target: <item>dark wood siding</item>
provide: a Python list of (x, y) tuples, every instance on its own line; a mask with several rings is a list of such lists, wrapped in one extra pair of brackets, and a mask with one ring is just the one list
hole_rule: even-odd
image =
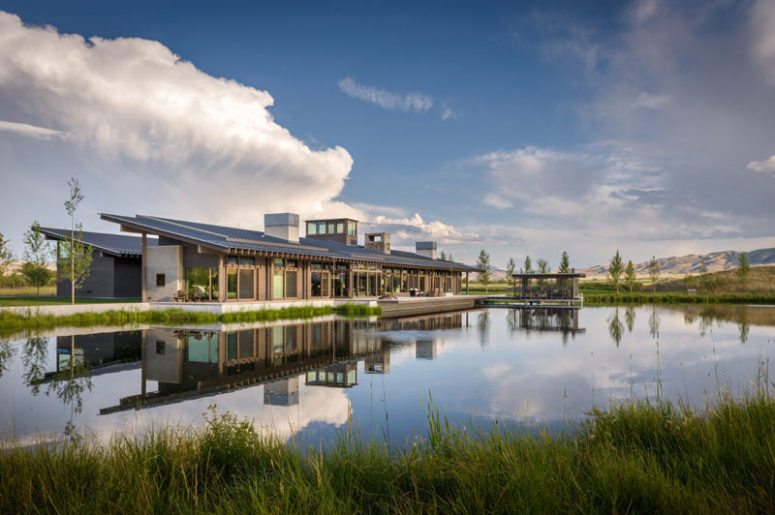
[[(105, 255), (98, 251), (93, 251), (89, 276), (84, 282), (81, 288), (76, 289), (75, 295), (80, 298), (101, 297), (115, 297), (114, 292), (114, 257)], [(60, 297), (69, 297), (71, 293), (70, 281), (67, 276), (69, 272), (68, 270), (58, 270), (57, 277), (57, 295)]]
[(141, 259), (137, 258), (115, 258), (114, 265), (114, 297), (133, 297), (137, 298), (141, 297), (141, 284), (142, 274)]

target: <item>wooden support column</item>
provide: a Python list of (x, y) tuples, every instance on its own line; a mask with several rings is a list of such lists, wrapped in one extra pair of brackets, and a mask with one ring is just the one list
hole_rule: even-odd
[(224, 254), (219, 256), (218, 273), (218, 302), (226, 302), (227, 298), (227, 294), (228, 280), (226, 272), (225, 262), (225, 258)]
[(145, 303), (148, 299), (147, 294), (147, 233), (143, 231), (141, 238), (142, 251), (141, 266), (141, 271), (142, 275), (141, 280), (141, 293), (142, 297), (141, 301)]
[(469, 272), (466, 272), (466, 294), (469, 294)]

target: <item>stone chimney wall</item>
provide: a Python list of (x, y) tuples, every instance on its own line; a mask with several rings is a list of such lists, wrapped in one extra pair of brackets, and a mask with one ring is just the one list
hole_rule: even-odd
[(365, 236), (365, 247), (368, 249), (373, 250), (387, 254), (390, 254), (390, 233), (367, 233)]

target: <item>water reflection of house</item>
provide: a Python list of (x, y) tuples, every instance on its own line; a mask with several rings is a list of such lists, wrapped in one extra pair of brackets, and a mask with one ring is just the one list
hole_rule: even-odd
[(268, 405), (283, 406), (299, 405), (299, 376), (281, 379), (264, 384), (264, 404)]
[(512, 308), (514, 315), (519, 320), (517, 325), (521, 330), (532, 331), (538, 331), (559, 332), (572, 334), (585, 333), (585, 328), (579, 328), (579, 310), (574, 309), (550, 308), (545, 307), (541, 308)]
[(437, 353), (437, 341), (434, 339), (420, 339), (416, 341), (415, 352), (415, 358), (423, 360), (432, 360), (436, 359)]
[(343, 362), (307, 372), (306, 377), (306, 384), (309, 386), (322, 386), (344, 388), (348, 388), (357, 384), (357, 362)]
[[(236, 330), (151, 328), (145, 331), (142, 346), (142, 376), (140, 393), (120, 399), (119, 405), (100, 410), (103, 414), (260, 384), (265, 384), (266, 392), (265, 402), (277, 405), (296, 403), (293, 382), (286, 379), (304, 375), (306, 384), (345, 387), (357, 385), (357, 364), (362, 358), (366, 373), (389, 373), (391, 340), (379, 333), (384, 330), (420, 328), (435, 329), (460, 327), (462, 322), (460, 313), (403, 320), (375, 321), (343, 319), (273, 324)], [(420, 341), (421, 353), (426, 359), (435, 357), (435, 343), (429, 340), (428, 345)], [(148, 393), (148, 385), (157, 389)]]
[[(57, 356), (55, 372), (47, 372), (44, 379), (65, 369), (69, 369), (71, 365), (84, 366), (94, 375), (116, 371), (116, 365), (123, 364), (128, 364), (129, 368), (137, 368), (140, 364), (142, 335), (142, 331), (122, 331), (69, 336), (58, 336), (56, 348)], [(121, 367), (122, 370), (128, 367)]]

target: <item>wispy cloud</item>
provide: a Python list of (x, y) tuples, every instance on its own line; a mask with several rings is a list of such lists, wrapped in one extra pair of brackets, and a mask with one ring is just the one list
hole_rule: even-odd
[(64, 140), (69, 138), (68, 133), (24, 123), (13, 122), (0, 120), (0, 131), (13, 133), (28, 137), (47, 140), (56, 139)]
[(764, 173), (775, 173), (775, 154), (768, 159), (760, 161), (752, 161), (748, 163), (747, 168), (755, 172)]
[(436, 105), (441, 120), (452, 120), (460, 117), (460, 113), (455, 111), (443, 102), (439, 102), (432, 97), (420, 92), (403, 93), (393, 92), (374, 86), (362, 84), (350, 77), (346, 77), (338, 82), (339, 89), (349, 96), (378, 106), (384, 109), (404, 112), (425, 113), (431, 111)]
[(433, 98), (418, 92), (404, 94), (392, 92), (373, 86), (368, 86), (360, 83), (349, 77), (338, 81), (339, 88), (345, 93), (351, 97), (368, 102), (372, 103), (385, 109), (402, 111), (403, 112), (425, 112), (431, 109), (434, 103)]

